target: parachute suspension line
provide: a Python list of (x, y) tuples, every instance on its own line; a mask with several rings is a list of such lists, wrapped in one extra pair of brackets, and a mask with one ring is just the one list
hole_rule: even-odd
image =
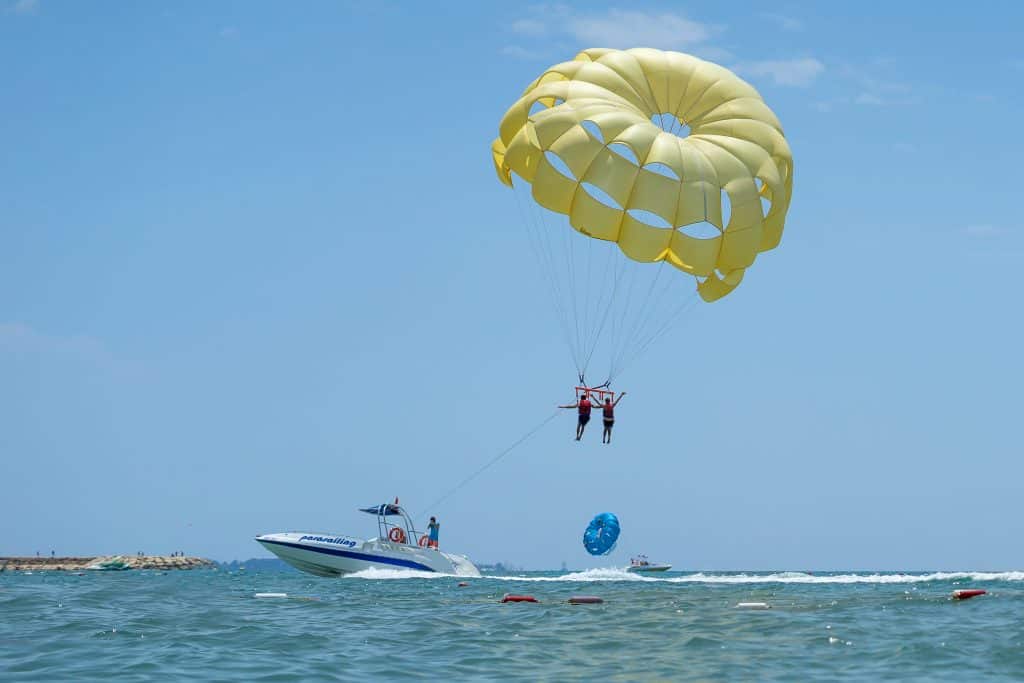
[(528, 431), (486, 463), (464, 479), (451, 489), (429, 505), (423, 509), (427, 511), (433, 511), (442, 502), (446, 500), (453, 495), (463, 487), (492, 466), (517, 447), (529, 439), (559, 415), (561, 409), (555, 409), (557, 410)]
[(612, 364), (608, 375), (613, 375), (618, 374), (617, 369), (619, 363), (626, 353), (629, 342), (635, 339), (642, 325), (646, 322), (647, 316), (651, 314), (648, 309), (651, 302), (652, 294), (656, 286), (662, 272), (664, 265), (664, 261), (660, 261), (658, 266), (656, 274), (646, 291), (644, 298), (635, 318), (632, 325), (630, 327), (630, 331), (622, 341), (622, 346), (618, 350), (613, 349), (612, 360)]
[[(592, 338), (592, 343), (583, 365), (587, 367), (594, 353), (603, 334), (609, 315), (614, 307), (623, 270), (615, 269), (612, 281), (612, 286), (607, 305), (603, 307), (604, 313), (601, 317), (600, 324)], [(602, 282), (608, 281), (614, 257), (614, 250), (609, 245), (608, 257)], [(604, 299), (604, 292), (602, 287), (601, 296), (598, 301), (598, 311), (602, 309), (601, 305)]]
[[(628, 269), (629, 284), (621, 315), (613, 320), (612, 336), (611, 340), (609, 358), (611, 362), (614, 358), (616, 349), (618, 349), (620, 344), (625, 343), (622, 339), (628, 316), (633, 298), (634, 287), (636, 283), (638, 268), (634, 266), (630, 267), (627, 261), (621, 261), (622, 272), (625, 273)], [(612, 368), (609, 366), (609, 374)]]
[(530, 215), (531, 211), (541, 210), (530, 202), (531, 209), (524, 209), (520, 192), (515, 187), (513, 193), (527, 233), (528, 241), (540, 268), (542, 278), (547, 282), (551, 301), (563, 339), (579, 372), (580, 368), (568, 327), (568, 314), (564, 307), (560, 282), (555, 269), (550, 240), (537, 216)]
[[(642, 340), (646, 339), (651, 335), (650, 331), (653, 326), (661, 326), (656, 322), (664, 316), (657, 315), (659, 311), (663, 311), (668, 307), (661, 305), (669, 300), (668, 295), (675, 283), (670, 275), (659, 290), (651, 296), (649, 305), (644, 315), (640, 320), (635, 333), (631, 338), (635, 343), (627, 351), (634, 349), (627, 359), (620, 358), (621, 366), (615, 371), (616, 375), (622, 373), (623, 368), (642, 352), (641, 348), (646, 348)], [(658, 266), (659, 270), (664, 266), (666, 261), (662, 261), (662, 266)], [(673, 319), (670, 315), (669, 322)], [(673, 315), (679, 314), (675, 311)], [(689, 299), (684, 299), (684, 303)]]
[[(588, 332), (590, 297), (590, 288), (586, 286), (586, 280), (589, 279), (590, 257), (592, 250), (592, 240), (586, 239), (583, 244), (578, 246), (578, 269), (574, 274), (572, 289), (576, 294), (573, 299), (580, 304), (580, 331), (579, 344), (581, 360), (585, 357), (585, 350), (588, 345)], [(575, 245), (578, 240), (577, 234), (568, 234), (571, 244)], [(587, 368), (584, 361), (582, 367), (585, 375)]]
[[(583, 283), (584, 293), (583, 344), (581, 350), (586, 354), (587, 340), (592, 338), (590, 324), (590, 311), (591, 291), (593, 287), (591, 284), (591, 262), (596, 240), (592, 239), (586, 239), (586, 274)], [(584, 358), (583, 367), (585, 373), (587, 369), (587, 362)]]
[(698, 300), (696, 289), (692, 295), (685, 300), (680, 306), (676, 308), (661, 326), (651, 335), (644, 341), (639, 344), (636, 351), (625, 360), (616, 371), (615, 375), (609, 378), (609, 383), (619, 375), (645, 352), (652, 344), (663, 336), (676, 325), (686, 312), (694, 307)]
[(551, 281), (557, 308), (561, 316), (560, 321), (565, 341), (576, 367), (580, 368), (578, 347), (573, 341), (569, 326), (569, 312), (566, 306), (560, 267), (556, 265), (556, 261), (549, 228), (544, 218), (543, 208), (535, 205), (533, 207), (537, 217), (536, 226), (538, 241), (544, 253), (549, 277)]
[[(568, 314), (571, 306), (572, 320), (572, 327), (575, 332), (571, 345), (575, 364), (579, 374), (585, 374), (585, 368), (582, 363), (582, 346), (578, 298), (575, 294), (576, 286), (575, 247), (574, 249), (572, 230), (563, 225), (558, 225), (548, 220), (548, 216), (544, 209), (538, 208), (552, 256), (551, 257), (553, 271), (557, 273), (565, 271), (565, 290), (562, 296), (570, 302), (563, 301), (563, 305), (567, 313), (567, 328), (569, 319)], [(562, 245), (557, 256), (555, 244), (560, 240)], [(561, 268), (557, 267), (556, 262), (562, 264)]]
[[(567, 245), (569, 270), (569, 291), (574, 293), (576, 285), (575, 253), (574, 236), (567, 230), (563, 230), (563, 239)], [(579, 321), (578, 296), (571, 295), (576, 335), (576, 349), (580, 349), (581, 341)]]

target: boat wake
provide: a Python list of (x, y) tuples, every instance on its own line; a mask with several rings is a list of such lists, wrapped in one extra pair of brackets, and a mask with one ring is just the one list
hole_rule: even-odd
[(781, 583), (802, 584), (907, 584), (961, 580), (972, 581), (1024, 581), (1024, 572), (1013, 571), (1009, 572), (943, 572), (921, 573), (872, 573), (820, 574), (816, 575), (802, 572), (785, 572), (769, 574), (709, 574), (699, 573), (675, 577), (669, 577), (660, 580), (673, 583), (708, 583), (731, 584)]
[[(699, 572), (690, 574), (649, 576), (629, 572), (622, 568), (610, 567), (593, 569), (554, 576), (518, 575), (484, 575), (481, 579), (512, 582), (554, 583), (560, 582), (581, 583), (623, 582), (686, 584), (909, 584), (936, 582), (1024, 581), (1024, 571), (990, 572), (971, 571), (919, 573), (862, 573), (814, 574), (801, 572), (751, 573), (711, 573)], [(401, 569), (386, 569), (371, 568), (345, 575), (346, 579), (378, 580), (468, 578), (466, 574), (452, 574)]]
[(652, 578), (628, 572), (621, 568), (596, 568), (578, 572), (574, 572), (559, 576), (499, 576), (487, 575), (482, 578), (508, 581), (539, 582), (598, 582), (617, 581), (644, 582), (659, 581)]
[(973, 582), (996, 581), (1024, 581), (1024, 571), (991, 572), (964, 571), (960, 572), (904, 573), (868, 573), (814, 574), (802, 572), (782, 572), (762, 574), (746, 573), (708, 573), (700, 572), (678, 576), (645, 576), (631, 573), (619, 568), (598, 568), (559, 576), (484, 576), (485, 579), (522, 582), (607, 582), (622, 581), (650, 583), (747, 584), (781, 583), (786, 584), (913, 584), (917, 583), (969, 581)]
[(394, 569), (369, 568), (353, 573), (346, 574), (341, 578), (350, 579), (385, 580), (404, 579), (427, 579), (450, 578), (458, 575), (422, 571), (407, 569)]

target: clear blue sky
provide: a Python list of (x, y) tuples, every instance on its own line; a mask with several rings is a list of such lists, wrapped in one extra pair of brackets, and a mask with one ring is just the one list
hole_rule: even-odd
[[(615, 445), (603, 447), (596, 429), (577, 445), (570, 411), (436, 509), (448, 549), (529, 567), (609, 565), (636, 551), (689, 568), (1024, 568), (1020, 423), (1024, 336), (1021, 309), (1024, 53), (1019, 40), (1024, 11), (1018, 3), (597, 3), (539, 6), (487, 3), (68, 2), (0, 0), (0, 554), (184, 551), (225, 560), (260, 555), (256, 533), (294, 529), (370, 535), (373, 521), (354, 509), (394, 497), (418, 511), (572, 397), (573, 375), (510, 192), (494, 178), (488, 149), (503, 111), (543, 68), (590, 46), (648, 46), (692, 52), (735, 68), (758, 88), (784, 124), (795, 157), (795, 195), (781, 247), (761, 256), (733, 296), (698, 309), (624, 375)], [(579, 539), (592, 514), (618, 512), (624, 529), (617, 557), (590, 560)]]

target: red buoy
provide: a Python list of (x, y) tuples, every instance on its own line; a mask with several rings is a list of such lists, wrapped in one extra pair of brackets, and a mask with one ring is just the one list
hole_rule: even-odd
[(534, 603), (538, 602), (537, 599), (532, 596), (528, 595), (521, 595), (505, 594), (501, 601), (502, 603), (517, 602), (527, 602)]
[(604, 602), (602, 598), (595, 596), (577, 595), (579, 596), (571, 596), (568, 600), (568, 604), (600, 604)]
[(988, 591), (981, 589), (963, 589), (959, 590), (953, 590), (952, 596), (954, 599), (961, 600), (969, 599), (975, 597), (986, 594)]

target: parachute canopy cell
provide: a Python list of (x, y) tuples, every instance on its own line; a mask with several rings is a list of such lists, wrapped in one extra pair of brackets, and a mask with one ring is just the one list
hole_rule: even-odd
[[(752, 86), (721, 66), (682, 53), (643, 48), (623, 50), (597, 48), (581, 51), (574, 60), (554, 65), (541, 74), (505, 113), (491, 151), (500, 181), (512, 185), (512, 172), (531, 185), (533, 201), (567, 218), (574, 229), (592, 238), (616, 242), (624, 255), (638, 262), (666, 262), (696, 278), (699, 295), (709, 302), (731, 293), (760, 252), (773, 249), (780, 241), (792, 191), (793, 159), (779, 121)], [(698, 224), (714, 226), (705, 230), (686, 230)]]
[(583, 544), (589, 554), (594, 555), (606, 555), (614, 549), (620, 532), (620, 526), (617, 517), (612, 513), (605, 512), (594, 517), (583, 534)]

